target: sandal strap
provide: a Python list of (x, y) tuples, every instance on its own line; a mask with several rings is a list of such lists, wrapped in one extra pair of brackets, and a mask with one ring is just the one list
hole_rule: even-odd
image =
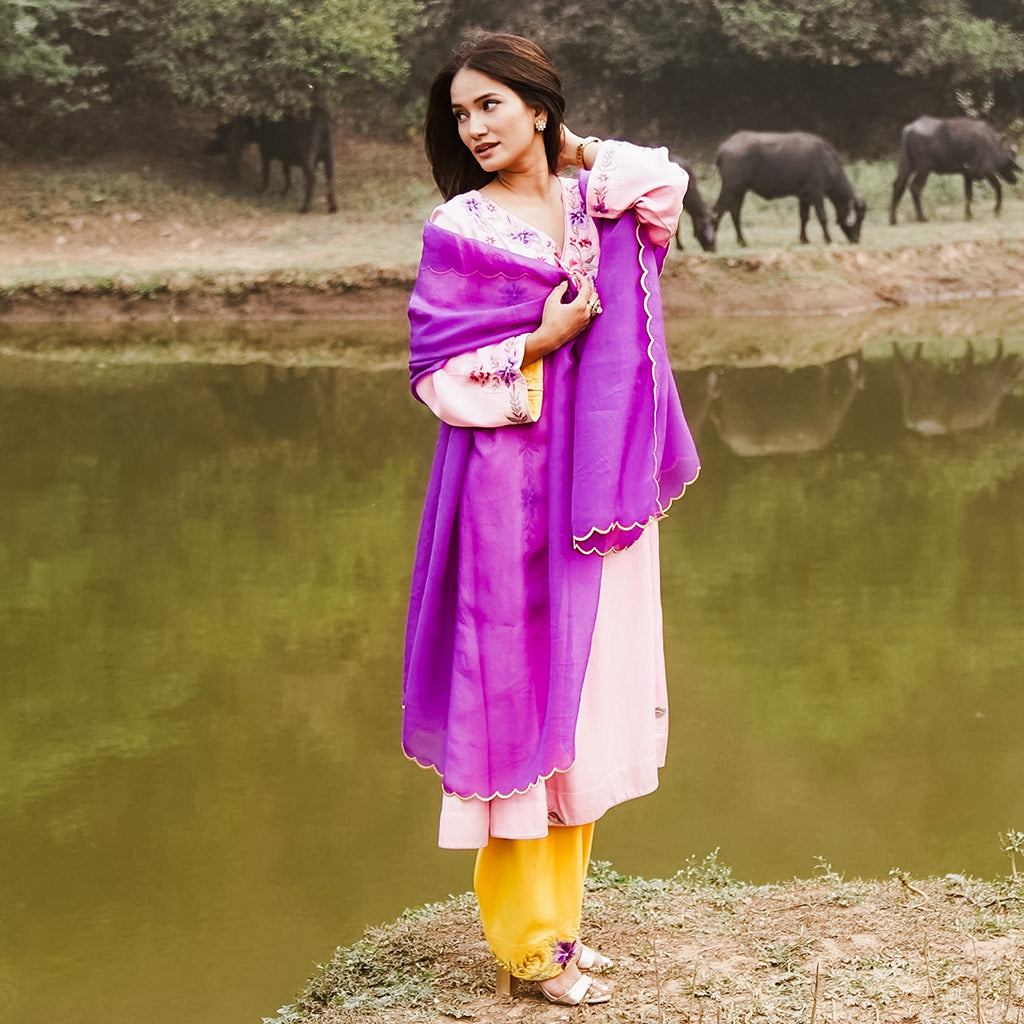
[(595, 991), (596, 980), (585, 973), (579, 977), (570, 988), (557, 997), (553, 995), (541, 984), (541, 990), (549, 1002), (560, 1005), (575, 1006), (582, 1004), (588, 1004), (607, 1003), (611, 997), (610, 992), (604, 991), (599, 988)]
[(577, 959), (577, 964), (582, 971), (594, 970), (598, 971), (610, 970), (614, 965), (613, 961), (599, 952), (580, 942), (580, 949)]
[(594, 979), (589, 976), (584, 974), (556, 1001), (575, 1006), (585, 1002), (587, 996), (591, 988), (594, 983)]

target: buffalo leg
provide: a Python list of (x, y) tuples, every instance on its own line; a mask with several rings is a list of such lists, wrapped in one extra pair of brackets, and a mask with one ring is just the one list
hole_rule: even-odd
[(262, 183), (260, 191), (265, 192), (269, 186), (270, 172), (270, 167), (271, 161), (269, 157), (261, 153), (262, 177)]
[(740, 201), (730, 208), (730, 213), (735, 229), (738, 244), (742, 247), (746, 247), (747, 243), (742, 233), (741, 224), (741, 208), (742, 202)]
[(925, 171), (915, 173), (910, 183), (910, 190), (915, 209), (916, 219), (920, 222), (925, 222), (927, 219), (924, 215), (921, 204), (920, 195), (926, 183), (930, 172)]
[(234, 118), (229, 123), (225, 136), (226, 170), (229, 179), (236, 182), (240, 180), (242, 155), (248, 138), (246, 134), (246, 121), (240, 118)]
[(910, 173), (909, 170), (901, 166), (898, 174), (893, 186), (890, 208), (890, 225), (895, 225), (897, 222), (897, 208), (906, 188)]
[(333, 213), (337, 212), (337, 204), (334, 191), (334, 166), (333, 155), (329, 147), (324, 157), (324, 170), (328, 207), (328, 212)]
[(997, 176), (995, 174), (987, 175), (987, 179), (992, 186), (995, 193), (996, 199), (994, 210), (996, 216), (1000, 215), (1002, 200), (1002, 188)]
[(819, 196), (815, 198), (813, 205), (815, 212), (823, 233), (824, 240), (826, 244), (831, 244), (832, 240), (827, 225), (827, 217), (823, 198)]
[(799, 241), (803, 244), (808, 244), (809, 240), (806, 232), (806, 228), (810, 212), (810, 203), (804, 199), (799, 199), (800, 234)]
[(731, 196), (726, 193), (721, 193), (715, 205), (715, 211), (727, 210), (732, 220), (736, 234), (737, 242), (741, 247), (746, 247), (747, 243), (742, 233), (741, 222), (741, 208), (745, 195), (745, 191), (741, 191), (737, 196)]
[(282, 196), (286, 195), (290, 190), (291, 186), (291, 164), (286, 161), (282, 161), (282, 165), (284, 178), (284, 184), (281, 191)]
[(312, 197), (315, 185), (315, 164), (307, 162), (302, 165), (302, 169), (304, 182), (304, 199), (299, 212), (306, 213), (311, 209)]
[(963, 174), (964, 184), (965, 207), (964, 212), (966, 221), (972, 219), (971, 205), (973, 198), (973, 182), (972, 177), (968, 174)]

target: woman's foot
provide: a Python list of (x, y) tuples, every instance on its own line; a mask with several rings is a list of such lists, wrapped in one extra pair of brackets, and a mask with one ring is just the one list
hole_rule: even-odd
[(611, 991), (605, 984), (581, 972), (575, 961), (571, 961), (566, 967), (563, 972), (555, 977), (539, 983), (542, 993), (552, 1003), (570, 1006), (605, 1003), (611, 999)]

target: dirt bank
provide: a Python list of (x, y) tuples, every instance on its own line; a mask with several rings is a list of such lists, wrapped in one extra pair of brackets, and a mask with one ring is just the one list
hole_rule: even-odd
[(747, 255), (708, 258), (694, 255), (676, 255), (665, 265), (663, 293), (667, 313), (681, 315), (704, 314), (728, 316), (840, 314), (966, 298), (1024, 294), (1024, 242), (1014, 239), (963, 241), (882, 251), (848, 246), (794, 250), (767, 250)]
[[(324, 227), (287, 247), (274, 235), (259, 234), (248, 221), (209, 232), (185, 231), (180, 224), (123, 227), (104, 245), (96, 244), (97, 229), (86, 225), (57, 238), (18, 239), (0, 246), (0, 323), (103, 322), (275, 321), (357, 319), (402, 316), (413, 279), (419, 250), (419, 224), (343, 225), (330, 235)], [(818, 315), (847, 313), (969, 297), (1024, 294), (1024, 239), (994, 237), (882, 250), (843, 245), (760, 250), (718, 255), (672, 251), (662, 276), (664, 305), (668, 316)]]
[(816, 1024), (1014, 1024), (1021, 1020), (1024, 961), (1021, 957), (1022, 890), (1018, 879), (989, 884), (958, 876), (917, 882), (898, 876), (885, 881), (846, 880), (827, 867), (819, 879), (760, 887), (737, 884), (711, 857), (700, 864), (690, 863), (672, 880), (623, 879), (598, 869), (584, 906), (588, 941), (614, 957), (616, 965), (606, 978), (615, 990), (610, 1004), (572, 1010), (547, 1004), (529, 983), (512, 1002), (493, 994), (493, 970), (470, 895), (423, 908), (370, 933), (361, 943), (337, 951), (291, 1007), (276, 1018), (276, 1024), (416, 1024), (462, 1019), (488, 1024), (582, 1020), (677, 1024)]

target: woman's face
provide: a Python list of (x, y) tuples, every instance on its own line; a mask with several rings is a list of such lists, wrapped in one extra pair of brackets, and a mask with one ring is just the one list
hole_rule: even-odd
[(518, 169), (539, 158), (546, 162), (542, 132), (536, 131), (534, 121), (544, 113), (527, 106), (518, 94), (507, 86), (480, 72), (464, 67), (454, 75), (451, 86), (452, 110), (458, 124), (460, 137), (485, 171), (494, 172), (507, 169)]

